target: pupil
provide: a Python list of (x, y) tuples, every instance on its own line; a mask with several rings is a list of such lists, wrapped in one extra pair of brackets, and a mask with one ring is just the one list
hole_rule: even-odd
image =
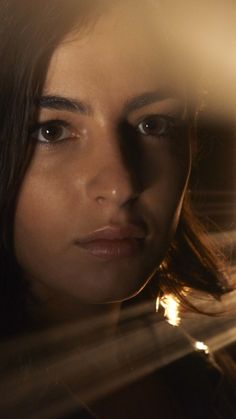
[(166, 125), (164, 120), (160, 118), (153, 118), (146, 121), (145, 125), (145, 129), (147, 132), (161, 135), (162, 134), (165, 132)]
[(149, 130), (153, 130), (157, 128), (158, 126), (157, 121), (156, 121), (153, 119), (149, 120), (147, 123), (146, 121), (145, 128)]
[(50, 140), (57, 140), (62, 134), (62, 128), (57, 126), (49, 126), (51, 127), (46, 127), (44, 128), (42, 133), (45, 139)]

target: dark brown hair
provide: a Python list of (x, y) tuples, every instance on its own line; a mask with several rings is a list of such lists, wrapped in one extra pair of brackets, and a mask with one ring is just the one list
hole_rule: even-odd
[(183, 289), (188, 288), (209, 294), (216, 299), (220, 299), (222, 295), (231, 290), (228, 281), (228, 276), (225, 258), (217, 246), (211, 240), (202, 224), (195, 215), (191, 205), (190, 199), (186, 195), (180, 220), (175, 237), (159, 270), (159, 286), (163, 294), (168, 293), (174, 293), (182, 304), (195, 311), (199, 311), (193, 304), (189, 302), (182, 292)]
[[(35, 99), (40, 96), (51, 56), (60, 41), (75, 25), (80, 28), (87, 26), (88, 8), (95, 2), (74, 0), (42, 0), (38, 1), (26, 0), (0, 0), (0, 64), (0, 194), (0, 305), (1, 309), (0, 318), (2, 333), (7, 333), (16, 329), (20, 324), (24, 324), (26, 314), (25, 310), (27, 293), (27, 285), (24, 281), (14, 255), (14, 215), (19, 191), (25, 174), (34, 151), (34, 147), (28, 135), (29, 127), (29, 122), (34, 116), (34, 109)], [(205, 242), (202, 237), (202, 229), (194, 218), (189, 206), (185, 201), (176, 237), (169, 250), (160, 272), (159, 285), (164, 292), (170, 290), (179, 295), (182, 287), (187, 286), (207, 292), (218, 298), (226, 290), (227, 286), (223, 272), (219, 265), (217, 256)]]

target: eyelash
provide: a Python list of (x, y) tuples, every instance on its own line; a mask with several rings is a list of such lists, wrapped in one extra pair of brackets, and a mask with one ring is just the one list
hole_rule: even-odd
[[(174, 117), (167, 115), (157, 114), (159, 115), (151, 115), (144, 118), (138, 123), (137, 127), (137, 131), (142, 135), (148, 137), (162, 138), (169, 137), (172, 135), (174, 129), (176, 129), (178, 125), (177, 123), (177, 119)], [(151, 127), (152, 123), (154, 123), (154, 127)], [(141, 125), (145, 125), (146, 123), (146, 128)], [(146, 130), (147, 132), (144, 131)]]
[[(35, 124), (35, 125), (30, 128), (30, 136), (36, 140), (39, 143), (44, 146), (55, 146), (63, 143), (71, 139), (77, 138), (80, 136), (79, 135), (76, 131), (71, 125), (71, 123), (65, 120), (53, 119), (55, 120), (50, 120), (40, 123)], [(68, 135), (61, 139), (60, 138), (55, 140), (55, 141), (48, 139), (43, 140), (39, 139), (40, 135), (40, 131), (42, 136), (42, 130), (45, 129), (49, 129), (47, 130), (54, 129), (61, 129), (59, 128), (63, 128), (68, 130)], [(63, 135), (63, 133), (60, 134)], [(45, 132), (44, 135), (46, 134)]]
[[(30, 136), (36, 140), (40, 145), (50, 147), (60, 145), (67, 141), (72, 139), (79, 138), (79, 134), (76, 131), (71, 125), (71, 123), (65, 120), (55, 119), (36, 124), (30, 128)], [(168, 115), (164, 115), (160, 114), (156, 115), (154, 114), (141, 119), (135, 127), (134, 127), (139, 135), (147, 137), (158, 138), (163, 138), (170, 137), (174, 130), (178, 126), (176, 118)], [(55, 141), (48, 139), (43, 140), (39, 139), (41, 131), (42, 136), (42, 129), (58, 129), (63, 128), (68, 130), (68, 135), (61, 139), (56, 139)], [(153, 124), (154, 122), (154, 126), (150, 126)]]

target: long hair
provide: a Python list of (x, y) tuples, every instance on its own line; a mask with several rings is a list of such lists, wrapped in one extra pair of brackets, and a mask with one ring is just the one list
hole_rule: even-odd
[(41, 94), (51, 56), (62, 38), (73, 29), (75, 14), (72, 12), (76, 11), (76, 26), (85, 27), (83, 20), (86, 16), (85, 10), (89, 8), (90, 1), (58, 0), (44, 0), (37, 2), (30, 0), (12, 0), (8, 1), (0, 0), (0, 37), (1, 41), (0, 50), (0, 155), (0, 306), (0, 329), (2, 333), (7, 332), (16, 325), (16, 316), (18, 324), (24, 322), (26, 314), (25, 309), (27, 290), (27, 286), (22, 277), (14, 253), (14, 217), (18, 194), (26, 171), (29, 165), (34, 152), (34, 145), (29, 136), (29, 122), (36, 117), (35, 101)]
[(227, 292), (231, 291), (231, 287), (228, 280), (228, 271), (225, 258), (215, 243), (213, 243), (204, 227), (195, 214), (191, 204), (190, 198), (186, 195), (180, 219), (175, 237), (170, 246), (166, 256), (160, 267), (158, 274), (159, 278), (159, 287), (162, 294), (169, 293), (174, 295), (185, 307), (194, 311), (199, 311), (195, 305), (188, 300), (183, 290), (188, 289), (199, 291), (207, 294), (218, 300)]
[[(34, 146), (29, 136), (29, 121), (36, 117), (35, 101), (41, 94), (50, 60), (54, 50), (67, 33), (75, 27), (82, 29), (86, 26), (91, 17), (91, 2), (87, 0), (42, 0), (38, 2), (30, 0), (0, 0), (0, 93), (0, 243), (0, 307), (1, 329), (2, 333), (7, 333), (25, 322), (26, 316), (27, 285), (24, 281), (14, 253), (14, 217), (17, 200), (23, 179), (34, 152)], [(202, 239), (201, 230), (192, 215), (188, 205), (185, 201), (177, 234), (162, 265), (162, 272), (159, 286), (164, 290), (168, 289), (179, 295), (182, 286), (187, 286), (207, 292), (218, 298), (227, 288), (222, 271), (219, 267), (217, 255), (212, 252)]]

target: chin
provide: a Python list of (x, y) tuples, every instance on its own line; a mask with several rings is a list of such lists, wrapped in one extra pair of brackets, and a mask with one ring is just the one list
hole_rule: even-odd
[(120, 303), (129, 300), (135, 297), (142, 292), (145, 287), (149, 281), (149, 278), (144, 281), (140, 281), (139, 283), (129, 283), (127, 280), (121, 287), (121, 284), (118, 288), (116, 283), (114, 287), (110, 284), (110, 286), (102, 289), (100, 289), (96, 292), (91, 293), (83, 298), (89, 303), (94, 304), (99, 304)]

